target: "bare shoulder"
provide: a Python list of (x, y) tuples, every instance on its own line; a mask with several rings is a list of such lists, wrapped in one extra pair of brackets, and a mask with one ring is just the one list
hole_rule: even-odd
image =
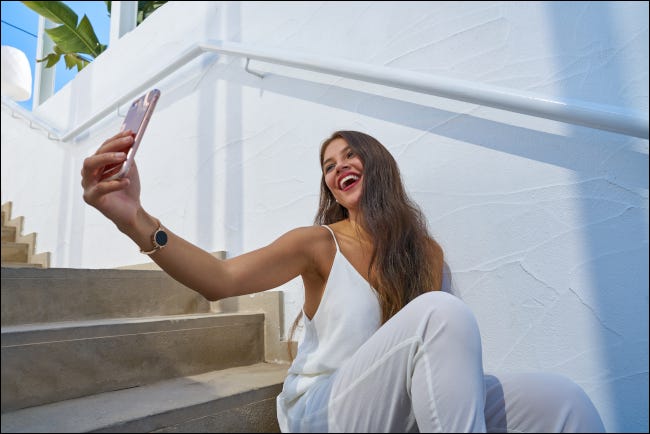
[(226, 296), (240, 295), (262, 291), (277, 287), (298, 276), (318, 276), (323, 270), (323, 256), (328, 234), (326, 228), (315, 227), (301, 227), (288, 231), (266, 246), (223, 261), (223, 266), (226, 267), (230, 290), (226, 292)]
[(305, 307), (308, 314), (312, 316), (316, 309), (321, 298), (328, 277), (330, 272), (336, 251), (336, 247), (332, 235), (328, 229), (318, 225), (298, 228), (290, 232), (291, 236), (296, 237), (304, 248), (303, 255), (309, 264), (302, 275), (305, 289)]
[(313, 226), (298, 227), (287, 232), (278, 238), (272, 245), (277, 249), (285, 250), (289, 249), (294, 252), (297, 252), (303, 255), (307, 255), (312, 259), (318, 257), (328, 245), (332, 243), (332, 238), (328, 230), (320, 226), (315, 225)]
[(310, 269), (318, 274), (328, 271), (331, 265), (331, 261), (336, 249), (331, 233), (324, 227), (317, 225), (312, 226), (300, 227), (288, 232), (280, 238), (287, 238), (287, 246), (291, 246), (305, 256), (311, 264)]
[(312, 226), (308, 226), (300, 227), (290, 230), (280, 237), (280, 239), (285, 239), (293, 241), (293, 242), (310, 244), (322, 242), (332, 238), (328, 230), (320, 226), (314, 225)]

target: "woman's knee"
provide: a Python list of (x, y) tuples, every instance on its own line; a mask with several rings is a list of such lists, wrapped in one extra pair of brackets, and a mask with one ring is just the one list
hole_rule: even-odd
[(457, 297), (446, 292), (440, 291), (429, 291), (418, 296), (406, 305), (409, 306), (414, 306), (418, 309), (423, 309), (428, 310), (435, 309), (442, 312), (460, 310), (462, 311), (469, 310), (468, 306), (461, 300)]
[(437, 330), (443, 327), (447, 335), (454, 335), (460, 339), (466, 339), (469, 337), (479, 337), (478, 326), (475, 316), (469, 307), (460, 299), (448, 293), (437, 291), (431, 291), (423, 294), (417, 297), (407, 305), (408, 314), (417, 316), (422, 319), (424, 325), (428, 328), (432, 327)]
[[(589, 397), (579, 385), (565, 376), (553, 373), (524, 373), (499, 376), (499, 381), (506, 407), (506, 418), (511, 429), (516, 430), (546, 432), (604, 432), (604, 426), (599, 414)], [(488, 386), (488, 403), (494, 401), (493, 405), (489, 403), (486, 407), (497, 405), (499, 401), (492, 389)]]
[(562, 409), (566, 412), (566, 419), (564, 428), (564, 432), (589, 432), (593, 433), (606, 432), (601, 418), (596, 408), (591, 400), (582, 387), (567, 377), (556, 374), (549, 374), (547, 380), (554, 389), (553, 398), (557, 400)]

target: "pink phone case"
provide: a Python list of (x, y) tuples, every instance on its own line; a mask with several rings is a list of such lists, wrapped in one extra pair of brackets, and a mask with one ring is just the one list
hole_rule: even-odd
[(153, 89), (135, 100), (131, 105), (124, 121), (121, 127), (120, 132), (129, 129), (134, 133), (134, 141), (130, 148), (124, 150), (127, 154), (127, 158), (123, 163), (107, 166), (102, 175), (102, 180), (112, 180), (124, 177), (128, 172), (133, 163), (138, 148), (144, 133), (160, 95), (159, 89)]

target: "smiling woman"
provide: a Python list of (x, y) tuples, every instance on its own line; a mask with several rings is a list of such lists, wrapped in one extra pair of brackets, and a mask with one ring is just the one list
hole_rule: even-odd
[[(106, 140), (95, 153), (84, 160), (82, 172), (83, 199), (109, 219), (172, 277), (211, 301), (270, 290), (301, 276), (305, 299), (302, 315), (305, 332), (277, 400), (277, 416), (282, 432), (551, 432), (604, 432), (599, 414), (583, 390), (567, 378), (548, 373), (484, 375), (481, 340), (476, 319), (464, 301), (442, 290), (443, 250), (429, 234), (423, 214), (406, 193), (396, 161), (384, 145), (370, 135), (356, 131), (337, 131), (322, 143), (320, 154), (322, 172), (320, 202), (314, 225), (292, 229), (267, 246), (223, 261), (168, 230), (159, 220), (143, 209), (140, 197), (140, 178), (135, 164), (122, 180), (102, 180), (104, 168), (127, 158), (120, 150), (133, 143), (132, 134), (127, 130)], [(163, 233), (164, 250), (157, 238)]]

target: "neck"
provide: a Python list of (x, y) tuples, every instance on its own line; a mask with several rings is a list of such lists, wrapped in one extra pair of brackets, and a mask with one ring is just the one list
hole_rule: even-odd
[[(350, 229), (350, 234), (356, 239), (360, 242), (366, 242), (370, 241), (370, 236), (364, 228), (358, 215), (356, 216), (352, 216), (347, 219)], [(357, 217), (356, 219), (352, 217)]]
[(360, 213), (355, 209), (347, 209), (348, 213), (348, 219), (350, 223), (353, 227), (357, 227), (361, 228), (362, 226), (361, 221), (362, 221)]

